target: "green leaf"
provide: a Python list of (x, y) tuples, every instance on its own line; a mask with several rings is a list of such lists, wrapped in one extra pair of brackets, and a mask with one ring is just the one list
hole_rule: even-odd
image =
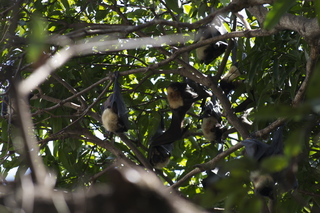
[(295, 1), (289, 0), (276, 0), (274, 3), (273, 7), (268, 13), (265, 20), (264, 24), (264, 28), (268, 30), (272, 29), (279, 21), (282, 16), (295, 4)]
[(285, 143), (284, 154), (289, 158), (297, 156), (300, 152), (301, 154), (302, 147), (305, 142), (305, 131), (307, 131), (303, 128), (300, 128), (296, 130), (291, 132), (288, 138), (286, 139), (284, 145)]
[(32, 17), (31, 24), (30, 29), (31, 27), (31, 33), (28, 38), (29, 38), (29, 45), (27, 51), (27, 58), (29, 62), (35, 62), (39, 60), (45, 48), (45, 40), (47, 36), (46, 22), (44, 20), (40, 15), (36, 14), (35, 13)]
[(166, 2), (167, 6), (171, 9), (170, 10), (174, 11), (179, 14), (183, 12), (182, 8), (179, 7), (178, 0), (166, 0)]
[(261, 166), (265, 171), (272, 172), (278, 172), (282, 170), (288, 166), (288, 161), (286, 157), (287, 156), (280, 155), (282, 156), (278, 155), (280, 156), (272, 156), (262, 161)]
[(320, 76), (320, 64), (318, 64), (315, 68), (313, 72), (312, 76), (310, 76), (310, 82), (309, 82), (306, 94), (308, 100), (311, 100), (319, 97), (320, 86), (319, 82)]
[(285, 105), (281, 105), (277, 104), (279, 105), (271, 105), (263, 107), (260, 107), (257, 112), (253, 114), (254, 119), (269, 120), (280, 118), (289, 118), (299, 120), (304, 117), (306, 113), (310, 112), (310, 107), (306, 105), (303, 105), (299, 107), (293, 108), (290, 106)]
[(318, 21), (318, 26), (320, 22), (320, 1), (315, 0), (314, 2), (315, 10), (317, 15)]

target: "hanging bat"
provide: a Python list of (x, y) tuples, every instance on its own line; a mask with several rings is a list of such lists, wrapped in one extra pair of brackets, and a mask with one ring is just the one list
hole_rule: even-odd
[(167, 98), (169, 105), (172, 110), (178, 109), (180, 107), (186, 107), (182, 111), (189, 107), (190, 108), (195, 101), (211, 96), (212, 96), (212, 93), (208, 91), (205, 87), (187, 78), (186, 82), (174, 82), (169, 85), (167, 89)]
[(270, 174), (262, 173), (261, 171), (257, 170), (250, 172), (250, 180), (251, 180), (253, 184), (255, 189), (255, 193), (260, 195), (263, 196), (268, 197), (273, 200), (274, 198), (274, 189), (275, 183), (274, 179)]
[(154, 138), (150, 144), (150, 146), (157, 146), (161, 145), (170, 144), (176, 141), (181, 139), (183, 135), (187, 130), (188, 126), (187, 127), (183, 127), (183, 121), (186, 113), (189, 109), (189, 105), (187, 105), (175, 110), (172, 110), (172, 115), (171, 122), (169, 127), (165, 132)]
[(170, 108), (174, 110), (175, 109), (177, 109), (181, 107), (189, 107), (190, 108), (194, 101), (199, 100), (197, 99), (198, 95), (187, 83), (174, 82), (170, 84), (167, 89), (167, 98)]
[[(202, 63), (208, 64), (210, 63), (215, 59), (224, 53), (228, 45), (225, 41), (218, 41), (218, 42), (210, 44), (200, 47), (196, 49), (197, 58), (199, 59), (201, 64)], [(211, 38), (222, 35), (227, 33), (227, 31), (225, 27), (221, 18), (222, 17), (216, 16), (213, 21), (209, 24), (204, 26), (201, 26), (195, 36), (195, 42), (199, 42), (203, 40)]]
[(173, 149), (173, 144), (171, 143), (169, 144), (168, 144), (157, 146), (151, 146), (149, 150), (148, 157), (150, 163), (155, 169), (159, 169), (159, 170), (168, 165), (170, 161), (171, 153)]
[(272, 142), (271, 144), (267, 144), (262, 142), (259, 140), (254, 138), (250, 138), (242, 141), (241, 142), (245, 147), (245, 151), (246, 155), (254, 159), (258, 162), (260, 162), (264, 159), (273, 155), (279, 155), (283, 154), (283, 144), (282, 133), (282, 127), (275, 131)]
[(214, 143), (215, 142), (221, 143), (221, 138), (226, 129), (222, 127), (221, 122), (222, 121), (220, 107), (216, 104), (215, 100), (213, 104), (210, 100), (204, 107), (202, 116), (202, 123), (201, 128), (205, 138), (209, 141)]
[(176, 141), (181, 139), (183, 135), (187, 130), (188, 126), (183, 128), (183, 120), (187, 111), (189, 110), (189, 106), (188, 105), (177, 108), (179, 109), (172, 110), (172, 117), (170, 125), (168, 129), (164, 132), (163, 117), (157, 131), (153, 137), (151, 138), (149, 151), (148, 154), (148, 158), (152, 166), (157, 169), (160, 169), (164, 167), (169, 163), (172, 150), (173, 150), (173, 143)]
[[(282, 154), (283, 150), (282, 134), (277, 133), (276, 131), (273, 139), (270, 145), (262, 142), (258, 139), (252, 138), (241, 141), (241, 142), (245, 147), (245, 154), (255, 160), (259, 163), (264, 159), (273, 155)], [(274, 199), (274, 189), (275, 181), (273, 176), (260, 170), (255, 170), (250, 173), (250, 178), (253, 184), (255, 189), (255, 193), (264, 196), (271, 198), (269, 199)]]
[(232, 65), (227, 73), (221, 78), (220, 83), (220, 88), (225, 92), (223, 93), (228, 94), (231, 92), (229, 91), (235, 90), (235, 88), (242, 82), (234, 81), (234, 80), (242, 74), (240, 72), (236, 65)]
[[(282, 126), (276, 130), (274, 134), (273, 139), (270, 145), (262, 142), (256, 139), (247, 139), (240, 142), (245, 146), (245, 151), (246, 155), (254, 159), (259, 163), (264, 159), (276, 155), (283, 155), (283, 147)], [(272, 173), (273, 174), (266, 173), (260, 170), (252, 171), (250, 174), (250, 178), (253, 183), (256, 193), (265, 196), (269, 197), (270, 199), (274, 199), (274, 189), (275, 183), (279, 183), (281, 185), (287, 185), (286, 181), (284, 177), (288, 172), (293, 170), (286, 168), (280, 172)], [(291, 187), (290, 188), (297, 186), (297, 182), (294, 174), (291, 172), (290, 174), (294, 176), (294, 181), (290, 183)]]
[(103, 125), (107, 131), (115, 133), (128, 131), (127, 130), (129, 129), (128, 110), (126, 106), (122, 96), (120, 87), (118, 82), (118, 78), (119, 72), (115, 72), (115, 76), (113, 92), (103, 104), (103, 106), (102, 121)]
[(171, 153), (173, 149), (173, 145), (172, 143), (161, 145), (153, 145), (154, 140), (158, 138), (160, 136), (165, 132), (164, 127), (164, 120), (162, 114), (161, 116), (161, 120), (156, 132), (155, 133), (151, 138), (150, 143), (150, 147), (148, 153), (148, 158), (151, 165), (156, 169), (161, 169), (166, 166), (167, 166), (170, 161)]

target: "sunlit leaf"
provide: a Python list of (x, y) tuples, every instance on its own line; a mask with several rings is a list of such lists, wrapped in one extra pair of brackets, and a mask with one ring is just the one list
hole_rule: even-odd
[(266, 159), (262, 161), (261, 168), (262, 168), (266, 171), (270, 172), (270, 173), (274, 172), (278, 172), (284, 169), (288, 166), (288, 161), (286, 157), (284, 156), (280, 156), (281, 155), (277, 156), (273, 156), (269, 157)]

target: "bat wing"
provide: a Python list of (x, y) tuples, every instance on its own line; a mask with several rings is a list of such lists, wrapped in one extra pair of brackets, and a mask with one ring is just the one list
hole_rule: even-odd
[(128, 109), (124, 101), (123, 97), (121, 93), (121, 89), (118, 82), (118, 72), (115, 72), (115, 80), (114, 84), (113, 95), (111, 101), (112, 106), (117, 114), (119, 118), (119, 123), (120, 121), (122, 126), (123, 125), (126, 130), (129, 129), (130, 123), (129, 125), (128, 114)]
[(208, 97), (212, 96), (212, 92), (211, 92), (204, 86), (188, 78), (186, 78), (186, 82), (193, 90), (197, 95), (194, 97), (198, 100)]
[(179, 127), (175, 126), (177, 127), (172, 127), (170, 128), (162, 134), (152, 140), (151, 145), (152, 146), (156, 146), (168, 144), (172, 143), (182, 138), (183, 132), (181, 127)]
[(281, 126), (274, 132), (272, 142), (270, 146), (270, 155), (274, 155), (283, 154), (283, 126)]
[(181, 139), (183, 135), (187, 129), (186, 128), (182, 128), (183, 120), (186, 113), (189, 110), (190, 106), (186, 105), (174, 110), (172, 110), (172, 116), (171, 123), (168, 129), (162, 134), (157, 137), (154, 138), (151, 143), (151, 146), (155, 146), (169, 144)]
[(215, 106), (211, 101), (210, 101), (209, 100), (203, 108), (202, 118), (211, 117), (211, 116), (215, 118), (218, 122), (219, 124), (222, 121), (221, 114), (220, 106), (216, 104)]
[(265, 157), (267, 157), (266, 154), (269, 151), (267, 150), (271, 147), (268, 144), (264, 143), (259, 140), (255, 139), (247, 139), (240, 142), (245, 146), (246, 154), (250, 157), (254, 158), (255, 160), (259, 161)]
[(115, 95), (111, 94), (103, 104), (102, 107), (101, 111), (102, 110), (103, 111), (108, 108), (113, 108), (114, 99), (113, 96)]
[(153, 141), (156, 139), (165, 132), (164, 125), (164, 120), (162, 115), (160, 115), (160, 121), (159, 125), (156, 130), (152, 137), (151, 138), (149, 142), (150, 145), (152, 145)]

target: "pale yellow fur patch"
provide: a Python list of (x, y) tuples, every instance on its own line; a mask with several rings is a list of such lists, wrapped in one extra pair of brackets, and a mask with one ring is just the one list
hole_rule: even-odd
[(214, 132), (212, 132), (213, 129), (218, 123), (217, 119), (213, 117), (207, 117), (209, 118), (204, 118), (202, 124), (201, 129), (202, 127), (203, 134), (205, 138), (209, 141), (214, 141), (216, 138), (216, 136)]
[(106, 109), (105, 109), (102, 115), (102, 123), (106, 130), (111, 132), (115, 132), (117, 131), (119, 127), (118, 126), (118, 118), (117, 114), (116, 114), (111, 110), (113, 109), (108, 108)]
[(176, 90), (175, 92), (170, 86), (167, 90), (168, 95), (167, 97), (169, 104), (169, 105), (172, 109), (176, 109), (182, 106), (183, 106), (183, 99), (181, 98), (181, 94), (177, 94)]

